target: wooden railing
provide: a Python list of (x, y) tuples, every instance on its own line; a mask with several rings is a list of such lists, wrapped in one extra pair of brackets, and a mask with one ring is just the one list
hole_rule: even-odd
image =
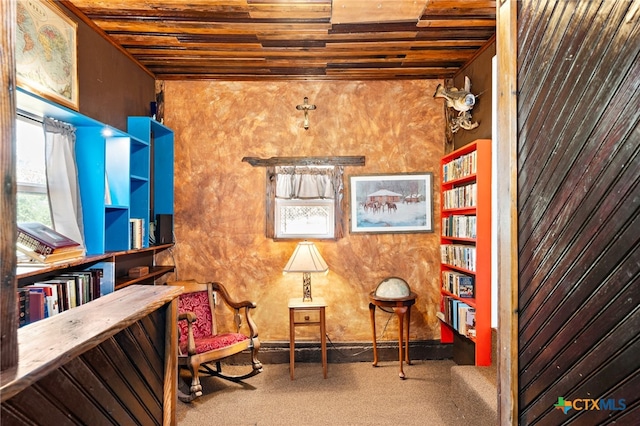
[(87, 304), (35, 323), (23, 327), (18, 330), (18, 347), (20, 355), (18, 365), (0, 373), (2, 410), (1, 424), (17, 424), (29, 421), (35, 424), (56, 424), (55, 418), (73, 418), (84, 424), (96, 424), (106, 422), (118, 424), (175, 424), (175, 411), (177, 384), (177, 357), (176, 298), (182, 291), (182, 287), (164, 286), (132, 285)]

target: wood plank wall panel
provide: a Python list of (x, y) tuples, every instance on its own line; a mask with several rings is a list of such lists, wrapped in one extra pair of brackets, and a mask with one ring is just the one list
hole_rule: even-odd
[[(555, 2), (526, 0), (521, 3), (518, 20), (518, 134), (519, 311), (519, 424), (554, 425), (569, 421), (591, 424), (615, 421), (621, 424), (637, 424), (640, 419), (640, 396), (637, 391), (640, 380), (640, 336), (640, 231), (640, 85), (640, 1)], [(625, 410), (569, 410), (566, 414), (554, 407), (560, 396), (569, 401), (586, 398), (625, 400)]]
[(1, 419), (2, 425), (35, 424), (54, 424), (60, 426), (69, 424), (108, 425), (142, 424), (150, 425), (163, 423), (164, 350), (166, 323), (166, 309), (159, 309), (81, 356), (70, 361), (1, 405)]
[[(452, 149), (457, 149), (478, 139), (492, 139), (492, 123), (494, 119), (492, 107), (493, 100), (492, 81), (491, 71), (492, 67), (492, 59), (496, 54), (496, 46), (495, 41), (490, 44), (486, 45), (476, 57), (470, 62), (466, 64), (456, 73), (451, 85), (457, 88), (464, 88), (465, 81), (465, 77), (469, 77), (471, 81), (471, 92), (477, 96), (475, 105), (471, 111), (473, 121), (479, 123), (477, 128), (470, 130), (461, 130), (453, 134), (448, 126), (445, 131), (450, 133), (450, 138), (453, 143)], [(446, 103), (443, 102), (443, 108), (446, 108)]]

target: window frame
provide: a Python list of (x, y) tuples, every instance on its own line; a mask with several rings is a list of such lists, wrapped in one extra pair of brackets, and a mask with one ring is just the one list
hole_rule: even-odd
[[(277, 174), (275, 165), (267, 168), (266, 212), (266, 234), (267, 238), (271, 238), (275, 241), (287, 241), (304, 239), (306, 237), (281, 237), (276, 234), (276, 192)], [(334, 217), (333, 236), (327, 238), (309, 237), (305, 239), (308, 239), (337, 240), (344, 236), (344, 193), (344, 184), (343, 180), (344, 168), (341, 166), (335, 166), (334, 175), (334, 196), (333, 200), (334, 206)], [(317, 163), (315, 165), (329, 165), (331, 164)], [(289, 165), (309, 165), (307, 164), (286, 164)]]
[(320, 166), (335, 166), (334, 181), (334, 237), (321, 240), (337, 240), (345, 237), (346, 207), (346, 200), (344, 196), (344, 166), (365, 166), (365, 156), (341, 156), (337, 157), (273, 157), (266, 159), (254, 157), (245, 157), (241, 160), (255, 167), (266, 167), (266, 190), (265, 205), (266, 209), (265, 232), (267, 238), (271, 238), (275, 241), (292, 241), (292, 239), (283, 239), (276, 237), (274, 226), (275, 222), (275, 201), (277, 176), (276, 171), (276, 166), (307, 166), (311, 165)]
[[(335, 239), (335, 201), (332, 199), (324, 199), (320, 198), (310, 199), (301, 199), (295, 198), (289, 199), (275, 198), (274, 223), (274, 230), (275, 238), (292, 240), (303, 239)], [(281, 228), (281, 208), (286, 206), (297, 207), (324, 206), (329, 206), (328, 214), (329, 216), (329, 228), (325, 234), (308, 232), (306, 233), (285, 233)]]
[[(50, 195), (46, 180), (46, 164), (43, 163), (44, 183), (32, 183), (19, 180), (19, 175), (18, 171), (19, 165), (17, 148), (21, 141), (18, 134), (18, 122), (22, 122), (32, 126), (37, 127), (39, 131), (42, 131), (42, 151), (44, 156), (45, 146), (45, 136), (42, 130), (42, 124), (43, 118), (18, 110), (15, 117), (16, 127), (16, 208), (18, 211), (18, 199), (20, 194), (35, 195), (42, 195), (46, 197), (46, 202), (48, 210), (48, 221), (41, 221), (48, 226), (53, 226), (53, 221), (52, 217), (51, 204), (49, 199)], [(33, 218), (28, 221), (35, 221)], [(16, 219), (19, 220), (18, 216)]]

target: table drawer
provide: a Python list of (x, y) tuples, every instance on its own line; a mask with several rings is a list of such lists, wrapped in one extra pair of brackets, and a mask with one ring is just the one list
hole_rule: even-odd
[(317, 309), (294, 309), (294, 323), (316, 323), (320, 322), (320, 311)]

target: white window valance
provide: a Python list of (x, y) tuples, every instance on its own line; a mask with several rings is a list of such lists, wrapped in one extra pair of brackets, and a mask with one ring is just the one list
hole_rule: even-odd
[(276, 197), (284, 199), (334, 199), (335, 195), (334, 183), (333, 185), (335, 169), (333, 166), (278, 166), (276, 169)]

